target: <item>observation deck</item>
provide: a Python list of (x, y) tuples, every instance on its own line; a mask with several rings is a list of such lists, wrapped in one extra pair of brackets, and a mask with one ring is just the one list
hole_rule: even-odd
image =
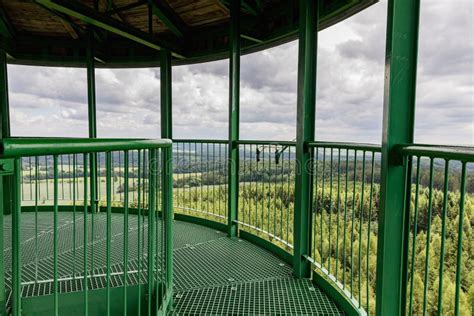
[[(315, 133), (317, 53), (318, 32), (374, 4), (373, 0), (166, 0), (34, 0), (0, 0), (0, 229), (0, 247), (5, 251), (0, 263), (0, 315), (368, 315), (422, 315), (431, 314), (472, 315), (472, 272), (474, 268), (472, 236), (474, 193), (474, 147), (426, 145), (414, 143), (414, 126), (419, 16), (419, 0), (389, 0), (387, 16), (386, 72), (382, 145), (321, 141)], [(88, 138), (13, 137), (8, 93), (8, 64), (87, 68)], [(244, 140), (240, 138), (240, 56), (298, 39), (298, 93), (294, 105), (297, 113), (296, 140)], [(152, 67), (160, 66), (160, 139), (98, 139), (95, 68)], [(177, 139), (173, 134), (173, 117), (172, 66), (229, 58), (228, 138), (224, 139)]]

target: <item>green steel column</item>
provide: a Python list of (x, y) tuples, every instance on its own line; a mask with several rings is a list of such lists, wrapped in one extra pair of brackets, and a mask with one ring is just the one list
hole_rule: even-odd
[(415, 106), (415, 100), (417, 57), (419, 14), (419, 0), (390, 0), (388, 5), (385, 84), (382, 149), (381, 194), (377, 257), (377, 287), (376, 291), (377, 307), (377, 315), (395, 315), (404, 314), (406, 280), (403, 271), (406, 240), (405, 235), (407, 231), (405, 219), (408, 213), (405, 198), (406, 193), (408, 164), (395, 156), (394, 147), (401, 144), (413, 142)]
[(309, 263), (302, 256), (309, 255), (310, 247), (310, 234), (312, 187), (312, 173), (310, 169), (312, 155), (312, 151), (306, 144), (310, 141), (314, 141), (315, 127), (316, 77), (317, 53), (318, 1), (308, 0), (300, 0), (300, 7), (299, 43), (298, 64), (298, 85), (297, 108), (297, 133), (296, 148), (297, 170), (295, 182), (294, 235), (294, 275), (297, 277), (309, 277), (310, 269)]
[[(4, 50), (0, 50), (0, 122), (1, 130), (0, 139), (10, 137), (9, 107), (8, 90), (8, 83), (7, 68), (6, 53)], [(4, 242), (3, 237), (3, 226), (4, 214), (11, 214), (11, 209), (12, 203), (11, 198), (12, 176), (0, 176), (0, 206), (2, 206), (0, 214), (0, 249), (3, 249)], [(0, 315), (5, 315), (5, 291), (4, 278), (0, 276)], [(4, 259), (2, 255), (0, 259), (0, 275), (4, 276)]]
[[(95, 71), (94, 52), (92, 47), (90, 46), (87, 51), (87, 79), (88, 101), (88, 118), (89, 138), (97, 138), (96, 106), (96, 98), (95, 75)], [(91, 179), (91, 210), (93, 213), (96, 212), (97, 187), (97, 155), (93, 154), (90, 161), (91, 165)]]
[(160, 70), (161, 102), (161, 138), (165, 138), (172, 139), (172, 75), (171, 58), (171, 54), (169, 51), (163, 50), (160, 57)]
[(228, 233), (229, 237), (235, 237), (237, 233), (237, 226), (236, 222), (238, 215), (238, 205), (239, 183), (238, 173), (239, 169), (239, 148), (237, 142), (239, 138), (239, 121), (240, 99), (240, 12), (241, 0), (232, 0), (230, 10), (231, 17), (230, 30), (230, 69), (229, 74), (230, 78), (229, 85), (229, 141), (228, 174)]
[[(172, 167), (172, 147), (162, 149), (162, 192), (161, 207), (165, 230), (164, 239), (165, 262), (166, 292), (172, 291), (173, 273), (173, 217), (172, 194), (172, 178), (173, 174)], [(172, 78), (171, 55), (168, 51), (161, 51), (160, 72), (161, 96), (161, 137), (172, 139)]]

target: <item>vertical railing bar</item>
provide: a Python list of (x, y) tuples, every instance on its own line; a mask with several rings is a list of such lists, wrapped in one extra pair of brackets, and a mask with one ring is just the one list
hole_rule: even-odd
[(338, 280), (339, 257), (339, 244), (340, 222), (340, 205), (341, 207), (340, 198), (340, 188), (341, 180), (340, 176), (341, 170), (341, 149), (338, 149), (338, 159), (337, 163), (338, 167), (337, 172), (337, 212), (336, 221), (337, 225), (336, 230), (337, 228), (336, 235), (336, 255), (335, 260), (336, 264), (335, 269), (335, 279)]
[(413, 240), (412, 243), (411, 264), (410, 291), (409, 314), (410, 316), (413, 314), (414, 292), (414, 280), (415, 264), (416, 240), (418, 224), (418, 211), (419, 197), (420, 169), (420, 165), (421, 157), (417, 155), (416, 173), (415, 196), (414, 208), (413, 231), (412, 235)]
[[(267, 196), (268, 192), (270, 191), (269, 188), (269, 184), (268, 186), (268, 190), (267, 192), (267, 187), (265, 184), (265, 179), (262, 179), (262, 186), (263, 186), (262, 190), (264, 193), (264, 197), (262, 200), (262, 219), (261, 217), (262, 223), (262, 230), (265, 231), (265, 212), (268, 216), (267, 224), (267, 228), (269, 225), (269, 218), (270, 214), (269, 210), (270, 206), (270, 202), (266, 203), (265, 199), (269, 201), (269, 196)], [(265, 146), (262, 146), (263, 162), (263, 174), (265, 174), (266, 169), (264, 168), (268, 168), (266, 161), (265, 154)], [(268, 228), (267, 229), (268, 232)]]
[(64, 166), (63, 155), (60, 155), (59, 158), (60, 158), (61, 168), (61, 192), (62, 200), (66, 199), (65, 198), (64, 193)]
[(427, 218), (426, 246), (426, 253), (424, 273), (424, 280), (423, 303), (423, 315), (426, 315), (427, 309), (427, 299), (428, 289), (429, 269), (430, 250), (431, 230), (431, 225), (433, 205), (433, 180), (434, 162), (434, 158), (430, 158), (429, 183), (428, 211)]
[(326, 148), (323, 148), (323, 158), (322, 175), (322, 179), (321, 188), (322, 186), (321, 195), (321, 202), (320, 223), (320, 246), (321, 250), (320, 254), (321, 262), (321, 268), (325, 267), (324, 266), (323, 251), (324, 251), (323, 246), (323, 221), (325, 206), (325, 180), (326, 160)]
[(31, 157), (28, 157), (29, 163), (29, 190), (30, 200), (33, 200), (33, 193), (32, 186), (33, 188), (32, 182), (33, 184), (32, 169), (32, 161)]
[(24, 172), (24, 163), (23, 158), (20, 158), (20, 173), (21, 177), (20, 178), (21, 187), (21, 191), (20, 193), (22, 198), (22, 200), (25, 195), (24, 182), (23, 176)]
[[(121, 174), (121, 165), (122, 167), (121, 158), (121, 151), (119, 151), (118, 154), (118, 167), (119, 165), (118, 172), (118, 188), (120, 188), (123, 184), (123, 180)], [(118, 190), (119, 192), (119, 201), (122, 202), (123, 200), (123, 196), (122, 191), (124, 190)], [(115, 187), (114, 189), (114, 193), (116, 191)], [(115, 173), (115, 169), (114, 167), (114, 171)]]
[[(275, 178), (274, 179), (274, 185), (273, 190), (274, 194), (273, 198), (274, 202), (272, 203), (273, 205), (273, 235), (276, 236), (276, 210), (276, 171), (275, 164), (272, 164), (273, 158), (272, 160), (271, 153), (272, 155), (270, 148), (269, 149), (270, 158), (269, 160), (270, 164), (269, 177), (269, 183), (271, 183), (271, 177)], [(271, 190), (269, 193), (271, 199)], [(270, 227), (268, 231), (270, 232)]]
[[(203, 145), (204, 144), (200, 143), (199, 163), (199, 167), (200, 181), (199, 180), (200, 186), (200, 210), (202, 211), (204, 210), (203, 205), (204, 200), (203, 195)], [(197, 149), (196, 150), (197, 152)]]
[[(192, 177), (192, 171), (191, 152), (191, 143), (188, 143), (188, 165), (189, 171), (187, 175), (187, 181), (191, 181)], [(188, 205), (192, 206), (191, 201), (193, 200), (192, 197), (192, 189), (190, 185), (187, 190), (188, 192), (188, 200), (190, 204)]]
[(45, 156), (45, 168), (46, 186), (46, 198), (49, 202), (49, 184), (48, 163), (48, 158), (49, 157)]
[[(285, 174), (284, 163), (285, 162), (284, 158), (284, 154), (285, 150), (280, 153), (281, 155), (279, 159), (280, 159), (280, 192), (281, 198), (287, 197), (284, 191), (285, 178)], [(280, 207), (280, 232), (279, 237), (283, 240), (285, 240), (283, 234), (283, 212), (285, 207), (285, 203), (282, 203)]]
[(107, 316), (110, 316), (111, 310), (111, 292), (110, 294), (111, 286), (111, 281), (110, 277), (111, 273), (111, 266), (110, 262), (111, 252), (111, 240), (112, 236), (111, 231), (111, 215), (112, 193), (112, 169), (113, 165), (112, 160), (112, 154), (109, 150), (106, 154), (106, 174), (107, 172), (106, 181), (106, 205), (107, 209), (106, 220), (106, 312)]
[[(287, 189), (288, 193), (290, 192), (291, 184), (290, 185), (291, 179), (291, 148), (288, 152), (288, 166), (289, 174), (287, 178)], [(286, 241), (289, 242), (289, 229), (290, 225), (291, 207), (289, 202), (288, 205), (287, 215), (286, 230)]]
[(213, 183), (214, 185), (212, 187), (212, 199), (213, 203), (212, 206), (213, 206), (212, 210), (212, 214), (215, 214), (215, 196), (216, 178), (216, 173), (215, 175), (216, 170), (216, 166), (215, 147), (215, 143), (213, 143), (212, 146), (212, 160), (213, 178)]
[(366, 272), (366, 310), (368, 315), (370, 314), (369, 285), (369, 275), (370, 243), (371, 221), (373, 195), (374, 181), (374, 174), (375, 156), (375, 152), (372, 152), (371, 157), (371, 178), (369, 204), (368, 217), (367, 222), (368, 220), (367, 233), (367, 250), (366, 267), (367, 265)]
[(71, 155), (68, 155), (68, 176), (69, 182), (69, 196), (71, 199), (72, 195), (72, 189), (73, 185), (71, 180), (70, 177), (72, 176), (71, 167)]
[(53, 280), (54, 308), (54, 313), (56, 316), (59, 315), (59, 299), (58, 276), (58, 200), (59, 196), (58, 179), (58, 155), (54, 155), (53, 158), (54, 195), (53, 220)]
[(464, 215), (465, 203), (466, 181), (466, 167), (467, 163), (463, 160), (462, 165), (461, 177), (460, 198), (459, 213), (458, 234), (457, 249), (456, 272), (456, 277), (455, 304), (455, 308), (454, 315), (459, 315), (459, 311), (461, 286), (462, 253), (463, 247), (462, 248), (463, 232), (463, 227)]
[(357, 150), (354, 150), (354, 164), (353, 171), (354, 169), (353, 182), (352, 204), (351, 225), (351, 246), (350, 253), (351, 259), (350, 280), (350, 287), (351, 297), (353, 297), (353, 277), (354, 259), (353, 255), (354, 237), (354, 228), (355, 212), (356, 196), (356, 192), (357, 170)]
[(87, 192), (88, 188), (88, 172), (87, 168), (88, 164), (88, 154), (83, 154), (83, 160), (84, 194), (84, 222), (83, 226), (84, 234), (83, 240), (84, 254), (83, 263), (84, 267), (83, 278), (84, 304), (84, 315), (88, 315), (88, 225), (88, 196)]
[(138, 248), (137, 252), (138, 264), (137, 268), (138, 272), (138, 294), (137, 311), (137, 315), (141, 315), (141, 288), (142, 270), (141, 272), (142, 265), (141, 240), (141, 236), (142, 232), (141, 225), (142, 210), (141, 205), (141, 178), (140, 174), (141, 168), (141, 152), (139, 149), (137, 152), (137, 177), (138, 175), (137, 184), (137, 203), (138, 211), (137, 222), (138, 230), (137, 235)]
[(127, 149), (124, 153), (124, 214), (124, 227), (123, 225), (124, 233), (124, 247), (123, 251), (124, 267), (124, 278), (123, 282), (124, 286), (124, 309), (123, 311), (124, 315), (127, 315), (127, 311), (128, 293), (127, 289), (128, 285), (128, 254), (129, 232), (129, 152)]
[[(313, 168), (315, 171), (313, 179), (314, 185), (314, 190), (313, 188), (314, 194), (314, 199), (312, 199), (316, 202), (312, 204), (317, 206), (315, 211), (313, 206), (311, 206), (311, 210), (312, 214), (311, 219), (312, 220), (314, 224), (312, 230), (313, 230), (312, 235), (313, 233), (312, 243), (313, 251), (312, 251), (314, 258), (316, 258), (317, 244), (317, 225), (316, 225), (318, 209), (318, 194), (319, 196), (318, 189), (319, 189), (318, 182), (318, 178), (319, 174), (318, 170), (319, 158), (319, 147), (316, 147), (315, 162), (314, 161), (315, 166)], [(321, 252), (320, 254), (320, 259), (321, 257)]]
[(156, 295), (154, 287), (153, 277), (154, 269), (155, 243), (155, 234), (154, 230), (155, 226), (154, 222), (155, 218), (155, 201), (156, 195), (155, 188), (156, 173), (152, 170), (156, 170), (155, 166), (151, 164), (156, 164), (156, 149), (148, 150), (149, 154), (148, 165), (148, 173), (149, 177), (148, 186), (149, 193), (148, 204), (148, 315), (151, 315), (152, 311), (152, 307), (153, 295)]
[(330, 151), (330, 178), (329, 185), (330, 183), (329, 194), (329, 200), (328, 221), (328, 226), (329, 224), (328, 231), (328, 241), (329, 245), (328, 254), (328, 273), (331, 274), (331, 254), (332, 244), (331, 240), (332, 228), (332, 206), (333, 184), (333, 148), (331, 148)]
[(445, 250), (446, 228), (446, 221), (447, 211), (448, 197), (449, 175), (449, 161), (447, 158), (445, 161), (444, 179), (443, 194), (443, 205), (441, 217), (442, 222), (441, 235), (441, 243), (439, 267), (439, 276), (438, 299), (438, 312), (441, 316), (442, 312), (443, 290), (443, 276), (444, 268)]
[[(256, 211), (255, 222), (255, 226), (258, 227), (259, 212), (258, 207), (259, 203), (258, 196), (258, 178), (260, 177), (259, 172), (259, 161), (257, 160), (261, 159), (258, 157), (254, 163), (255, 165), (256, 174), (255, 181), (255, 191), (256, 189), (255, 198)], [(255, 146), (255, 150), (256, 156), (257, 157), (258, 146)], [(251, 151), (253, 146), (251, 145), (250, 144)]]
[(21, 245), (20, 247), (21, 239), (21, 196), (22, 190), (21, 186), (22, 170), (22, 163), (21, 158), (16, 158), (14, 161), (14, 175), (13, 198), (12, 227), (13, 227), (12, 234), (12, 248), (13, 252), (12, 257), (12, 296), (13, 300), (12, 305), (12, 315), (14, 316), (21, 315)]
[(73, 154), (72, 181), (72, 185), (73, 191), (72, 189), (73, 209), (73, 278), (75, 281), (76, 273), (76, 174), (76, 154)]
[(343, 289), (347, 288), (346, 287), (345, 276), (346, 278), (346, 241), (347, 223), (347, 219), (348, 197), (348, 188), (349, 182), (348, 184), (349, 172), (349, 149), (346, 149), (345, 171), (345, 181), (344, 214), (344, 224), (343, 229), (344, 227), (343, 236), (343, 279), (342, 284), (343, 282)]
[(205, 166), (206, 174), (206, 193), (207, 203), (207, 207), (206, 211), (209, 212), (210, 212), (209, 205), (209, 173), (210, 175), (209, 168), (209, 143), (206, 143), (206, 168)]
[(365, 186), (366, 154), (365, 150), (362, 152), (363, 156), (362, 164), (361, 187), (360, 203), (359, 216), (359, 236), (358, 265), (358, 299), (359, 307), (361, 307), (361, 278), (362, 270), (361, 272), (362, 258), (362, 252), (361, 254), (362, 246), (362, 232), (363, 226), (362, 224), (364, 216), (364, 194)]
[(38, 280), (38, 267), (39, 261), (38, 240), (38, 208), (39, 190), (39, 186), (38, 182), (39, 176), (38, 177), (39, 169), (39, 159), (36, 155), (35, 158), (35, 284)]

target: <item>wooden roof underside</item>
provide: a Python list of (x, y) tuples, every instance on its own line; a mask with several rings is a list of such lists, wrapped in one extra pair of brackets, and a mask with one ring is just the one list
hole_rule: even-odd
[[(83, 63), (86, 48), (92, 43), (98, 56), (107, 63), (111, 64), (134, 66), (156, 65), (159, 59), (155, 49), (166, 48), (175, 53), (175, 64), (224, 58), (228, 40), (228, 28), (230, 16), (228, 0), (0, 0), (0, 48), (5, 48), (11, 57), (9, 62), (28, 64), (57, 64), (70, 65)], [(294, 39), (297, 35), (298, 17), (298, 0), (241, 0), (242, 49), (244, 53), (261, 49)], [(321, 28), (335, 23), (357, 12), (375, 2), (377, 0), (323, 0), (322, 10), (327, 19), (325, 23), (323, 18)], [(147, 47), (122, 36), (117, 32), (91, 25), (86, 19), (53, 6), (72, 3), (88, 12), (92, 11), (109, 22), (133, 33), (153, 44), (157, 43), (155, 48), (152, 44)]]

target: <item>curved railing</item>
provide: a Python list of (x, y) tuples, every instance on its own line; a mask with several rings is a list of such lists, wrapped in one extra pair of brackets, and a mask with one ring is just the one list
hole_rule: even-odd
[[(311, 163), (312, 185), (311, 240), (310, 251), (305, 258), (311, 264), (316, 282), (347, 309), (360, 314), (375, 314), (378, 223), (380, 210), (381, 146), (366, 144), (319, 142), (311, 142), (306, 145), (314, 151)], [(468, 272), (462, 274), (462, 269), (471, 269), (473, 265), (472, 257), (466, 253), (472, 246), (468, 239), (472, 238), (469, 228), (460, 229), (472, 225), (473, 161), (472, 149), (457, 147), (439, 147), (423, 145), (401, 147), (392, 159), (399, 159), (401, 164), (411, 164), (411, 185), (408, 239), (404, 270), (406, 275), (406, 312), (410, 314), (436, 313), (441, 306), (447, 312), (458, 310), (469, 311), (468, 294), (470, 289)], [(294, 188), (296, 169), (295, 143), (284, 141), (238, 141), (239, 155), (239, 189), (237, 222), (240, 236), (261, 244), (290, 262), (293, 251)], [(205, 140), (177, 140), (174, 150), (178, 167), (175, 171), (175, 196), (178, 207), (175, 211), (226, 224), (228, 210), (227, 141)], [(461, 225), (458, 218), (461, 214), (465, 217)], [(216, 153), (215, 146), (220, 146), (221, 154)], [(449, 161), (449, 169), (445, 171), (445, 161)], [(456, 227), (457, 233), (452, 233), (449, 227)], [(442, 186), (447, 180), (449, 185)], [(450, 258), (442, 264), (443, 259)]]
[[(11, 175), (12, 190), (6, 194), (5, 214), (2, 218), (11, 234), (11, 246), (6, 246), (4, 264), (5, 285), (8, 295), (7, 310), (14, 315), (33, 313), (57, 314), (66, 313), (72, 308), (77, 312), (81, 311), (87, 314), (90, 309), (109, 314), (153, 314), (166, 311), (172, 302), (172, 143), (168, 140), (27, 138), (22, 139), (11, 139), (1, 140), (0, 164), (3, 176)], [(8, 199), (12, 197), (10, 206)]]
[[(461, 314), (470, 312), (469, 295), (473, 291), (469, 271), (473, 268), (471, 227), (473, 223), (474, 157), (473, 148), (421, 145), (399, 146), (390, 158), (405, 166), (410, 174), (405, 185), (406, 196), (401, 196), (406, 202), (406, 241), (403, 246), (405, 255), (403, 269), (406, 281), (404, 310), (408, 314), (431, 314), (440, 312)], [(377, 241), (379, 233), (381, 167), (382, 157), (380, 146), (368, 144), (317, 142), (306, 143), (311, 150), (312, 202), (310, 225), (310, 251), (305, 257), (312, 267), (313, 279), (346, 310), (361, 314), (375, 314), (375, 306), (378, 252)], [(236, 144), (239, 150), (238, 214), (234, 223), (238, 225), (239, 236), (260, 244), (291, 263), (293, 253), (295, 185), (297, 166), (295, 142), (281, 141), (241, 141)], [(228, 225), (229, 203), (229, 177), (228, 140), (175, 140), (173, 146), (174, 171), (173, 180), (174, 209), (177, 216), (187, 220), (199, 219), (200, 223), (223, 229)], [(124, 180), (120, 168), (112, 168), (111, 184), (115, 192), (111, 199), (119, 207), (123, 205), (123, 196), (120, 191)], [(131, 170), (146, 163), (147, 157), (132, 157)], [(105, 173), (104, 157), (98, 156), (98, 175)], [(118, 155), (114, 163), (121, 165), (125, 156)], [(136, 177), (146, 184), (142, 169)], [(24, 170), (24, 181), (29, 177), (31, 167)]]

